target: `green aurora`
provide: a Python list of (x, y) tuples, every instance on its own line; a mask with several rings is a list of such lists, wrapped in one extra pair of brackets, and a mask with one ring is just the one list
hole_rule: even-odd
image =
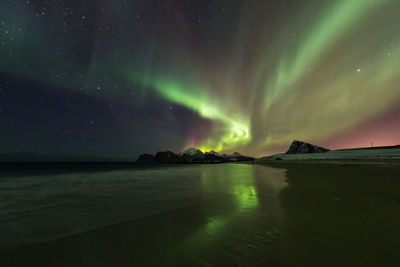
[[(237, 152), (258, 156), (284, 151), (293, 139), (303, 140), (333, 149), (374, 145), (393, 145), (400, 142), (399, 107), (400, 91), (400, 2), (396, 0), (270, 1), (174, 1), (98, 2), (88, 0), (85, 4), (88, 8), (79, 13), (79, 6), (71, 3), (55, 2), (44, 4), (26, 2), (0, 3), (1, 14), (0, 27), (0, 71), (4, 74), (45, 83), (47, 87), (61, 88), (68, 97), (70, 92), (102, 101), (113, 107), (121, 106), (135, 109), (134, 115), (116, 114), (123, 130), (116, 130), (100, 143), (108, 142), (117, 155), (122, 147), (137, 154), (162, 149), (168, 149), (177, 152), (191, 146), (199, 147), (202, 151)], [(93, 140), (103, 138), (104, 131), (94, 132), (89, 128), (80, 134), (82, 141), (93, 134)], [(49, 140), (54, 133), (44, 134), (39, 129), (35, 138)], [(102, 113), (96, 120), (88, 118), (86, 123), (102, 121)], [(118, 148), (114, 145), (117, 138), (124, 144)], [(86, 114), (92, 114), (92, 107), (88, 105)], [(127, 137), (116, 137), (123, 132)], [(71, 132), (67, 128), (60, 133)], [(8, 109), (0, 106), (0, 111)]]
[[(304, 10), (298, 10), (287, 23), (282, 23), (282, 28), (273, 34), (269, 32), (269, 28), (266, 24), (263, 31), (255, 32), (257, 42), (251, 42), (250, 26), (260, 19), (251, 15), (260, 14), (257, 10), (263, 10), (262, 4), (245, 3), (247, 13), (241, 15), (242, 19), (238, 27), (241, 31), (232, 43), (232, 58), (230, 63), (199, 60), (195, 65), (201, 69), (191, 74), (191, 78), (173, 78), (160, 74), (151, 74), (146, 86), (153, 89), (167, 100), (191, 109), (204, 118), (220, 122), (219, 127), (210, 132), (210, 136), (189, 145), (196, 145), (205, 150), (227, 151), (236, 150), (251, 152), (256, 148), (258, 153), (288, 144), (294, 138), (326, 143), (329, 138), (354, 126), (364, 122), (396, 105), (400, 97), (399, 83), (400, 79), (400, 46), (398, 28), (400, 21), (398, 16), (399, 4), (394, 1), (384, 0), (341, 0), (304, 6)], [(215, 75), (228, 78), (215, 79)], [(390, 140), (378, 140), (383, 144)]]

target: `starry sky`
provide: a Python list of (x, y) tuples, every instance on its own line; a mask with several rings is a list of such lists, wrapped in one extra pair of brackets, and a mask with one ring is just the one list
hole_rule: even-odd
[(21, 152), (79, 154), (134, 159), (141, 153), (154, 153), (159, 150), (181, 151), (190, 146), (222, 152), (236, 151), (253, 156), (267, 155), (286, 151), (292, 140), (299, 139), (332, 149), (365, 146), (395, 145), (400, 143), (400, 15), (400, 1), (396, 0), (245, 0), (64, 0), (34, 1), (6, 0), (0, 3), (0, 152)]

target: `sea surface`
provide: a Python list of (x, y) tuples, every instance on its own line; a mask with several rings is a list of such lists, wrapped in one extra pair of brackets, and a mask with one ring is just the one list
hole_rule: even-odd
[(34, 175), (4, 176), (0, 178), (0, 214), (1, 222), (0, 233), (1, 239), (0, 246), (1, 250), (37, 242), (48, 240), (110, 224), (127, 221), (207, 201), (224, 201), (225, 206), (222, 213), (206, 219), (205, 228), (217, 228), (237, 217), (246, 217), (255, 215), (260, 212), (259, 194), (263, 194), (262, 198), (269, 198), (268, 207), (269, 220), (278, 223), (281, 215), (278, 196), (279, 192), (286, 184), (284, 175), (285, 171), (269, 167), (240, 164), (220, 165), (178, 165), (149, 168), (116, 170), (96, 172), (47, 173)]
[[(354, 166), (272, 166), (243, 164), (166, 165), (145, 167), (130, 167), (118, 169), (75, 168), (59, 170), (50, 167), (10, 172), (1, 172), (0, 183), (0, 266), (4, 259), (4, 266), (21, 265), (17, 263), (25, 255), (31, 255), (28, 262), (36, 262), (37, 266), (80, 266), (106, 266), (111, 264), (115, 266), (289, 266), (338, 266), (348, 263), (352, 266), (365, 266), (371, 263), (387, 266), (400, 264), (400, 203), (398, 167)], [(53, 251), (49, 254), (38, 255), (37, 251)]]

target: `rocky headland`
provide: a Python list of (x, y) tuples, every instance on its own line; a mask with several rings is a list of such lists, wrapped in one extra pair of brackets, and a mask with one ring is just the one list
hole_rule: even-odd
[(264, 162), (274, 160), (302, 161), (305, 160), (347, 160), (370, 161), (388, 161), (386, 160), (395, 161), (400, 160), (400, 145), (395, 146), (375, 147), (352, 148), (348, 149), (343, 149), (331, 150), (305, 142), (294, 140), (285, 154), (275, 154), (270, 156), (262, 157), (256, 160), (256, 162)]

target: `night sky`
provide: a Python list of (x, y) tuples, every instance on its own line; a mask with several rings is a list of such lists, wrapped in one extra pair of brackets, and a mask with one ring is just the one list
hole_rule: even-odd
[(96, 155), (112, 158), (135, 158), (142, 153), (153, 153), (159, 150), (181, 151), (190, 146), (222, 152), (238, 151), (244, 154), (259, 156), (285, 151), (293, 139), (303, 140), (332, 149), (363, 146), (400, 144), (400, 1), (396, 0), (273, 0), (106, 0), (88, 0), (16, 1), (3, 0), (0, 4), (0, 152), (23, 152)]

